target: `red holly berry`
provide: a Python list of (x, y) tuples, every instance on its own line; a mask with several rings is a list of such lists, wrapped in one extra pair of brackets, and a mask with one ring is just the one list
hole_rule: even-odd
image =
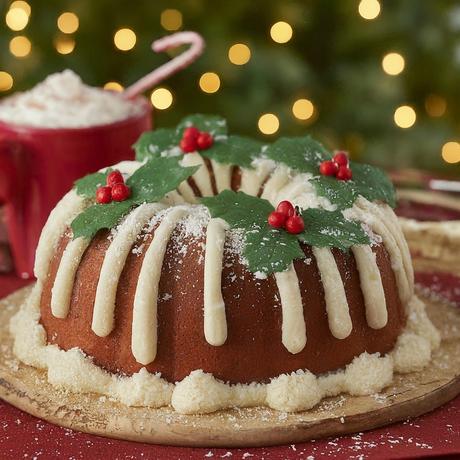
[(106, 182), (107, 186), (111, 187), (116, 184), (119, 183), (124, 183), (124, 179), (122, 175), (119, 170), (114, 170), (109, 173), (107, 177)]
[(184, 153), (189, 153), (194, 152), (196, 151), (198, 146), (197, 147), (196, 139), (190, 138), (183, 138), (180, 142), (180, 147)]
[(206, 132), (201, 132), (198, 136), (196, 140), (197, 145), (199, 150), (204, 150), (208, 149), (212, 146), (214, 141), (212, 136), (210, 133)]
[(351, 180), (352, 178), (352, 170), (347, 166), (340, 166), (340, 167), (336, 175), (337, 179), (345, 181)]
[(110, 186), (101, 186), (97, 188), (96, 193), (96, 202), (100, 204), (107, 204), (111, 202), (112, 200), (112, 190)]
[(327, 176), (335, 176), (338, 170), (338, 164), (331, 160), (327, 160), (322, 162), (319, 169), (321, 174)]
[(126, 200), (130, 196), (131, 192), (130, 188), (125, 184), (123, 183), (116, 183), (112, 188), (111, 196), (114, 201), (118, 201), (118, 202)]
[(348, 166), (349, 161), (347, 153), (344, 151), (339, 151), (334, 155), (333, 160), (339, 167), (342, 166)]
[(197, 139), (200, 133), (200, 132), (196, 127), (192, 126), (190, 126), (184, 130), (182, 138), (185, 139)]
[(279, 229), (279, 228), (283, 228), (286, 221), (287, 216), (286, 215), (282, 213), (277, 211), (274, 211), (269, 214), (268, 219), (268, 223), (271, 227)]
[(294, 207), (290, 201), (284, 200), (279, 203), (276, 209), (277, 212), (284, 214), (286, 218), (294, 215), (295, 211)]
[(291, 234), (296, 234), (300, 233), (304, 230), (305, 226), (303, 218), (299, 215), (297, 214), (295, 215), (290, 217), (286, 220), (285, 227), (286, 231)]

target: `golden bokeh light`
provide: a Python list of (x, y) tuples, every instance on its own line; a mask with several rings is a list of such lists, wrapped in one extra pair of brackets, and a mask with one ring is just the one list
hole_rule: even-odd
[(292, 108), (292, 112), (295, 117), (300, 120), (308, 120), (313, 116), (315, 112), (315, 108), (313, 104), (310, 100), (306, 99), (299, 99), (294, 102)]
[(59, 37), (54, 40), (54, 45), (58, 53), (64, 55), (72, 53), (74, 50), (76, 45), (75, 40), (69, 37)]
[(400, 74), (404, 70), (405, 66), (405, 62), (404, 58), (400, 53), (392, 52), (385, 55), (382, 60), (382, 67), (385, 72), (386, 73), (393, 76)]
[(136, 35), (134, 31), (128, 28), (122, 28), (117, 31), (114, 35), (114, 43), (116, 47), (120, 50), (125, 51), (131, 50), (135, 45), (137, 40)]
[(16, 57), (21, 58), (25, 57), (29, 55), (31, 51), (31, 46), (32, 46), (30, 41), (27, 37), (23, 36), (17, 36), (10, 40), (9, 49), (11, 53)]
[(57, 21), (57, 25), (60, 31), (67, 34), (71, 34), (77, 31), (79, 27), (79, 20), (78, 16), (74, 13), (70, 12), (64, 12), (58, 17)]
[(238, 43), (233, 45), (229, 48), (228, 55), (230, 62), (236, 65), (244, 65), (250, 60), (251, 56), (251, 52), (249, 47), (245, 44), (241, 43)]
[(3, 71), (0, 71), (0, 91), (6, 91), (10, 90), (13, 86), (13, 79), (11, 75), (7, 72)]
[(425, 102), (425, 107), (426, 111), (430, 116), (435, 117), (442, 117), (445, 113), (447, 108), (447, 104), (446, 100), (442, 97), (434, 94), (427, 95)]
[(416, 113), (412, 106), (404, 105), (397, 108), (394, 113), (394, 121), (397, 126), (401, 128), (407, 129), (414, 125), (416, 118)]
[(164, 110), (168, 108), (172, 105), (173, 101), (173, 97), (172, 92), (165, 88), (157, 88), (152, 91), (151, 98), (152, 105), (156, 108), (160, 110)]
[(171, 31), (175, 31), (181, 28), (183, 23), (182, 13), (176, 9), (167, 9), (161, 12), (160, 21), (162, 27), (166, 30)]
[(14, 7), (15, 8), (10, 8), (6, 15), (5, 20), (7, 25), (11, 30), (16, 31), (20, 31), (24, 29), (27, 25), (29, 21), (29, 16), (22, 8)]
[(380, 15), (381, 7), (379, 0), (361, 0), (358, 7), (358, 11), (361, 17), (367, 20), (371, 20), (376, 18)]
[(212, 72), (206, 72), (200, 77), (199, 81), (199, 85), (202, 91), (206, 92), (207, 93), (214, 93), (218, 91), (220, 87), (221, 82), (219, 77), (216, 73)]
[(29, 4), (25, 1), (21, 0), (16, 0), (12, 2), (10, 6), (10, 10), (16, 8), (22, 9), (27, 15), (28, 16), (30, 16), (31, 12), (31, 8)]
[(459, 163), (460, 161), (460, 143), (452, 141), (445, 143), (442, 148), (442, 157), (444, 161), (450, 164)]
[(270, 32), (271, 37), (275, 42), (280, 43), (286, 43), (292, 38), (293, 32), (291, 25), (284, 21), (280, 21), (272, 25)]
[(279, 121), (278, 117), (274, 114), (270, 113), (266, 113), (261, 116), (258, 121), (258, 127), (260, 131), (264, 134), (270, 135), (276, 133), (279, 128)]
[(123, 87), (120, 83), (114, 81), (110, 81), (105, 84), (103, 88), (106, 90), (114, 91), (119, 92), (123, 91), (124, 88)]

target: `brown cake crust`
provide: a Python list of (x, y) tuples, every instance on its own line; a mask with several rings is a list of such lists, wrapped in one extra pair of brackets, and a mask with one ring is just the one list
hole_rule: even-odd
[[(233, 383), (264, 382), (283, 373), (304, 369), (319, 374), (343, 367), (364, 351), (385, 353), (391, 350), (405, 325), (405, 311), (400, 299), (388, 252), (381, 243), (373, 247), (381, 274), (388, 310), (388, 324), (380, 330), (371, 329), (367, 324), (358, 271), (352, 253), (333, 252), (344, 284), (353, 325), (352, 333), (344, 340), (333, 338), (328, 325), (323, 287), (315, 259), (309, 246), (302, 245), (308, 259), (293, 262), (300, 282), (307, 333), (307, 345), (299, 354), (291, 354), (281, 342), (281, 307), (277, 288), (273, 275), (260, 281), (242, 265), (237, 254), (225, 251), (222, 278), (222, 290), (226, 308), (228, 336), (224, 346), (212, 346), (205, 341), (203, 326), (204, 236), (200, 239), (189, 238), (181, 244), (186, 246), (185, 255), (179, 251), (174, 235), (168, 244), (160, 280), (158, 310), (158, 351), (155, 361), (146, 367), (151, 372), (160, 372), (165, 379), (171, 382), (180, 381), (193, 370), (202, 369), (220, 379)], [(69, 315), (64, 319), (53, 317), (50, 306), (51, 291), (62, 254), (69, 240), (68, 236), (62, 237), (51, 263), (41, 299), (41, 322), (47, 333), (48, 342), (66, 350), (76, 347), (94, 359), (94, 363), (109, 371), (130, 375), (144, 367), (135, 361), (131, 351), (131, 335), (133, 300), (142, 261), (152, 236), (148, 234), (143, 253), (139, 255), (130, 252), (120, 279), (116, 297), (115, 328), (107, 337), (98, 337), (91, 329), (93, 307), (100, 269), (109, 243), (106, 232), (99, 232), (89, 245), (78, 269), (73, 290)]]

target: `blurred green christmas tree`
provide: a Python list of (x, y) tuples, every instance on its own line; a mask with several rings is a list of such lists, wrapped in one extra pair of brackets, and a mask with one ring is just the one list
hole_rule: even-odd
[(460, 108), (456, 103), (460, 96), (460, 7), (456, 1), (379, 0), (273, 0), (217, 2), (209, 0), (158, 1), (140, 0), (133, 2), (109, 0), (34, 0), (13, 2), (2, 0), (0, 12), (5, 21), (0, 30), (0, 89), (3, 95), (29, 88), (50, 73), (67, 68), (73, 68), (90, 85), (103, 85), (110, 81), (125, 86), (169, 59), (167, 55), (154, 55), (150, 49), (150, 42), (168, 31), (190, 29), (200, 32), (207, 40), (207, 49), (203, 57), (188, 69), (165, 82), (152, 98), (157, 107), (155, 125), (172, 125), (189, 112), (212, 112), (227, 116), (232, 130), (271, 139), (279, 135), (301, 135), (307, 130), (333, 148), (348, 148), (354, 156), (388, 167), (413, 166), (458, 174), (460, 162)]

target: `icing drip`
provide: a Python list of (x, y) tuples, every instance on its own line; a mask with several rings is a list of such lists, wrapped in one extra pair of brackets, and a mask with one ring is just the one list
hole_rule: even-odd
[(263, 192), (261, 197), (268, 200), (275, 206), (279, 203), (276, 202), (279, 190), (288, 183), (289, 179), (289, 170), (285, 165), (280, 165), (275, 168), (270, 177), (265, 184)]
[(211, 159), (211, 163), (213, 171), (216, 184), (217, 192), (219, 193), (225, 190), (230, 190), (231, 188), (232, 165), (227, 164), (223, 164)]
[(51, 306), (52, 314), (58, 318), (66, 318), (70, 309), (71, 297), (76, 273), (83, 255), (89, 244), (90, 240), (83, 238), (78, 238), (69, 242), (65, 249), (60, 262), (52, 290)]
[(286, 271), (274, 273), (275, 278), (280, 295), (282, 310), (282, 343), (290, 353), (294, 354), (298, 353), (304, 349), (307, 340), (306, 333), (306, 328), (298, 277), (293, 265)]
[(269, 160), (260, 160), (253, 163), (255, 169), (241, 168), (241, 180), (240, 191), (253, 196), (257, 196), (262, 185), (265, 180), (270, 173), (273, 169), (273, 162)]
[(180, 164), (185, 167), (194, 166), (200, 165), (201, 166), (192, 176), (198, 188), (203, 196), (213, 196), (214, 194), (212, 189), (210, 172), (209, 171), (202, 156), (198, 153), (194, 152), (185, 154)]
[(343, 339), (349, 336), (352, 330), (352, 324), (349, 312), (349, 308), (346, 296), (344, 285), (334, 257), (330, 249), (324, 248), (313, 247), (313, 251), (321, 277), (323, 285), (329, 325), (332, 335), (338, 339)]
[(377, 265), (376, 256), (368, 245), (360, 245), (351, 247), (354, 256), (359, 274), (361, 287), (364, 299), (366, 310), (366, 317), (368, 325), (374, 329), (380, 329), (386, 326), (388, 319), (385, 294), (382, 283), (380, 271)]
[(97, 287), (93, 313), (92, 328), (96, 335), (103, 337), (107, 336), (113, 330), (114, 324), (114, 315), (116, 295), (119, 278), (124, 267), (126, 259), (138, 235), (149, 219), (165, 205), (158, 204), (144, 204), (132, 211), (120, 226), (114, 238), (105, 255), (101, 270)]
[(134, 300), (133, 311), (132, 334), (131, 346), (133, 355), (138, 363), (146, 365), (154, 361), (157, 351), (157, 306), (159, 285), (165, 252), (172, 233), (179, 220), (187, 213), (187, 208), (175, 208), (168, 212), (155, 231), (152, 241), (147, 250), (143, 261), (138, 280)]
[(70, 190), (61, 200), (51, 212), (43, 229), (38, 243), (34, 268), (35, 276), (39, 279), (44, 280), (48, 274), (49, 264), (59, 240), (74, 217), (82, 211), (85, 207), (85, 200), (78, 196), (74, 190)]
[(184, 198), (175, 190), (174, 190), (170, 192), (160, 201), (163, 203), (169, 206), (173, 206), (179, 204), (184, 204), (185, 202)]
[(215, 219), (211, 219), (207, 227), (204, 275), (204, 334), (207, 342), (212, 345), (217, 346), (223, 345), (227, 338), (227, 326), (224, 302), (221, 289), (221, 277), (226, 231), (228, 228), (228, 224), (220, 218)]
[(189, 185), (187, 181), (183, 181), (178, 187), (179, 192), (186, 202), (193, 204), (197, 204), (197, 200), (194, 192), (190, 185)]

